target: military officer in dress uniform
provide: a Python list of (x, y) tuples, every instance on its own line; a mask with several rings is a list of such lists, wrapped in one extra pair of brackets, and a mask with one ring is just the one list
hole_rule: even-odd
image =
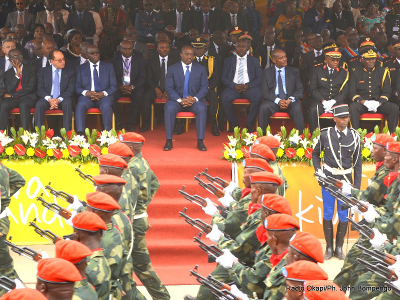
[(218, 95), (216, 89), (219, 84), (221, 73), (222, 63), (219, 56), (204, 55), (209, 50), (206, 46), (207, 40), (203, 38), (198, 38), (193, 40), (191, 44), (194, 50), (195, 58), (193, 61), (198, 63), (206, 68), (208, 77), (208, 91), (206, 95), (206, 100), (210, 106), (210, 112), (212, 123), (212, 133), (215, 137), (220, 135), (218, 128), (217, 117), (221, 123), (222, 121), (218, 116), (219, 107), (218, 102)]
[[(396, 86), (398, 76), (399, 78), (400, 62), (400, 42), (396, 41), (393, 46), (394, 48), (394, 56), (385, 62), (384, 67), (388, 68), (390, 72), (391, 83), (392, 91), (391, 102), (395, 103), (400, 106), (399, 96), (400, 90), (398, 92)], [(399, 3), (400, 5), (400, 0)]]
[(342, 55), (339, 48), (335, 43), (332, 43), (325, 47), (324, 51), (326, 59), (326, 63), (315, 66), (310, 79), (310, 92), (312, 97), (309, 102), (309, 124), (311, 134), (318, 126), (318, 121), (319, 115), (331, 111), (333, 106), (343, 104), (346, 99), (348, 91), (348, 84), (349, 74), (347, 70), (339, 66)]
[[(349, 118), (349, 109), (347, 104), (342, 104), (333, 107), (334, 120), (337, 126), (323, 129), (320, 135), (319, 140), (315, 146), (312, 155), (313, 164), (316, 172), (324, 176), (332, 176), (340, 180), (345, 180), (359, 189), (361, 182), (362, 159), (361, 156), (360, 137), (357, 131), (352, 128), (348, 128)], [(322, 186), (323, 210), (324, 217), (323, 224), (324, 233), (327, 245), (326, 248), (325, 259), (330, 259), (333, 255), (343, 260), (345, 257), (343, 253), (342, 248), (347, 229), (348, 221), (347, 223), (348, 210), (340, 210), (341, 201), (337, 200), (337, 209), (339, 217), (339, 222), (336, 237), (336, 246), (335, 253), (333, 253), (333, 226), (332, 222), (335, 206), (335, 198)], [(321, 166), (320, 154), (324, 150), (324, 165)]]
[(357, 66), (350, 71), (351, 73), (349, 81), (349, 92), (352, 102), (349, 108), (352, 127), (356, 129), (360, 127), (360, 123), (359, 118), (361, 114), (368, 113), (379, 113), (384, 115), (388, 118), (389, 131), (394, 132), (399, 120), (399, 107), (394, 103), (389, 101), (391, 97), (392, 93), (389, 70), (376, 64), (377, 58), (377, 51), (374, 47), (373, 49), (364, 48), (360, 51), (362, 58), (362, 65)]
[[(360, 42), (358, 50), (358, 55), (354, 56), (352, 57), (354, 58), (349, 59), (348, 66), (348, 70), (350, 71), (354, 71), (357, 66), (362, 66), (362, 59), (361, 52), (366, 49), (371, 49), (375, 48), (375, 43), (369, 38), (365, 38), (360, 41)], [(378, 61), (377, 60), (377, 65), (381, 65), (382, 64)]]

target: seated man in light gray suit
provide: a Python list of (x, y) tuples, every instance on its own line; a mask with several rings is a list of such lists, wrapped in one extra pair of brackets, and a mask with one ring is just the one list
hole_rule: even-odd
[(53, 26), (54, 30), (54, 34), (59, 34), (64, 37), (65, 31), (65, 26), (62, 13), (58, 12), (54, 10), (55, 7), (54, 0), (46, 0), (45, 3), (46, 10), (38, 12), (37, 14), (35, 23), (39, 23), (45, 26), (46, 23), (51, 23)]
[(16, 3), (17, 11), (8, 13), (6, 22), (4, 27), (9, 28), (13, 31), (15, 26), (18, 24), (22, 24), (27, 32), (32, 33), (35, 22), (35, 18), (34, 15), (28, 12), (25, 12), (25, 4), (23, 0), (16, 0)]

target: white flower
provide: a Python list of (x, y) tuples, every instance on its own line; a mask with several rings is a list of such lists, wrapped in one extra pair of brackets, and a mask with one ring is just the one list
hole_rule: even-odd
[(65, 143), (63, 142), (59, 145), (60, 149), (66, 149), (67, 147)]
[(234, 148), (230, 148), (232, 149), (228, 149), (228, 155), (233, 158), (236, 158), (236, 153)]
[(23, 143), (27, 145), (29, 141), (30, 137), (29, 138), (29, 133), (26, 131), (24, 131), (24, 133), (21, 137), (21, 138), (23, 142)]
[(256, 138), (256, 135), (255, 135), (251, 133), (249, 134), (250, 133), (246, 133), (246, 138), (243, 139), (243, 140), (246, 144), (246, 146), (250, 146), (253, 145)]
[(3, 135), (0, 139), (1, 144), (3, 147), (10, 143), (14, 141), (13, 139), (7, 136)]
[(234, 147), (232, 148), (236, 147), (237, 141), (234, 137), (233, 139), (233, 136), (228, 136), (228, 138), (230, 142), (230, 144), (229, 142), (230, 146)]
[(301, 139), (301, 138), (296, 132), (293, 136), (289, 137), (289, 141), (293, 144), (297, 145)]
[(304, 149), (306, 149), (309, 143), (309, 141), (307, 140), (301, 140), (300, 143)]
[(109, 145), (115, 143), (119, 141), (120, 140), (116, 137), (112, 135), (109, 139), (108, 143)]
[(54, 137), (53, 136), (52, 141), (59, 142), (63, 141), (62, 140), (62, 138), (60, 137)]
[(312, 142), (311, 145), (311, 146), (314, 150), (316, 144), (318, 143), (319, 139), (318, 137), (315, 137)]
[[(273, 135), (274, 139), (275, 137), (280, 143), (282, 139), (280, 135), (278, 134)], [(273, 136), (270, 134), (268, 134), (268, 136)]]

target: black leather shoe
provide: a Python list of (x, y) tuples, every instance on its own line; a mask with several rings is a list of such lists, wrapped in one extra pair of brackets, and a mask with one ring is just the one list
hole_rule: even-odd
[(184, 300), (195, 300), (198, 298), (194, 297), (190, 296), (191, 295), (186, 295), (185, 297), (184, 295)]
[(198, 141), (197, 146), (198, 150), (203, 151), (207, 151), (207, 150), (206, 146), (205, 146), (203, 141), (201, 140), (202, 141)]
[(167, 140), (165, 145), (164, 146), (164, 151), (170, 151), (173, 147), (172, 141), (168, 140)]
[(140, 127), (140, 132), (145, 132), (149, 130), (149, 125), (147, 124), (143, 124), (141, 128)]
[(216, 136), (220, 136), (220, 132), (219, 131), (217, 125), (213, 125), (212, 128), (212, 135)]
[(183, 123), (179, 122), (177, 122), (175, 126), (174, 133), (176, 135), (180, 135), (184, 132), (184, 128)]

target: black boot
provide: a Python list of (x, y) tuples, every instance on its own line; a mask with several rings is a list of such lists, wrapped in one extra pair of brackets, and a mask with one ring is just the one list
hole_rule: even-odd
[(337, 229), (336, 240), (335, 257), (339, 258), (340, 260), (344, 260), (345, 258), (345, 254), (344, 256), (343, 249), (344, 239), (346, 235), (348, 226), (348, 221), (344, 221), (346, 222), (339, 222)]
[(332, 220), (325, 220), (324, 218), (323, 222), (323, 226), (324, 234), (326, 242), (326, 250), (324, 258), (326, 259), (330, 259), (333, 255), (333, 227)]

